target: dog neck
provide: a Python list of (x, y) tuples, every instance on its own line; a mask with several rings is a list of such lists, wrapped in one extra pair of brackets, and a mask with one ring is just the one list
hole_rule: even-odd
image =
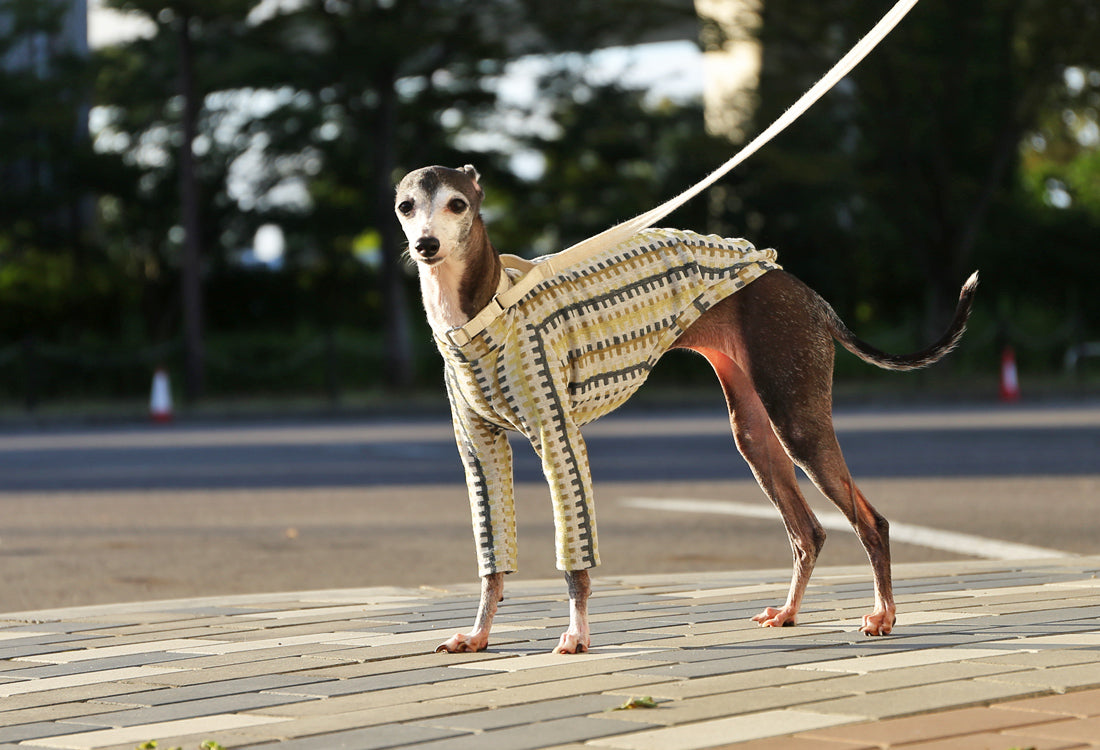
[(449, 330), (465, 324), (490, 302), (497, 289), (503, 269), (498, 254), (491, 244), (483, 221), (479, 216), (473, 223), (460, 253), (454, 253), (433, 266), (419, 266), (419, 276), (423, 301), (430, 326), (437, 337), (444, 337)]

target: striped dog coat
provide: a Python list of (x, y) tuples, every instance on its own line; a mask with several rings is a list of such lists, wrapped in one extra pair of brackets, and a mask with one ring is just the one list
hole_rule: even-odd
[[(480, 575), (517, 570), (517, 558), (512, 463), (506, 430), (517, 430), (531, 441), (549, 485), (554, 511), (557, 568), (570, 572), (599, 565), (590, 469), (579, 427), (619, 407), (640, 387), (657, 361), (708, 308), (777, 266), (774, 250), (758, 250), (748, 241), (667, 229), (644, 230), (618, 246), (582, 257), (536, 286), (472, 337), (459, 337), (460, 345), (437, 338), (436, 343), (445, 361), (445, 378), (456, 438), (467, 481)], [(506, 270), (505, 287), (550, 255), (533, 262), (501, 255)]]

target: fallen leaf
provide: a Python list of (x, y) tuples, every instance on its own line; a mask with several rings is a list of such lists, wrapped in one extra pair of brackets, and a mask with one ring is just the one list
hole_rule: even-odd
[(651, 696), (643, 696), (641, 697), (632, 697), (621, 705), (612, 709), (612, 711), (631, 710), (640, 708), (649, 709), (655, 708), (659, 705)]

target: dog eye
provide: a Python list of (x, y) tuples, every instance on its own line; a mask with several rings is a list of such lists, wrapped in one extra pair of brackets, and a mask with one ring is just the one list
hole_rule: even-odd
[(448, 204), (449, 210), (456, 214), (461, 213), (467, 209), (467, 202), (458, 198), (454, 198)]
[(400, 202), (397, 207), (398, 211), (402, 214), (408, 216), (412, 211), (414, 207), (412, 201), (406, 200)]

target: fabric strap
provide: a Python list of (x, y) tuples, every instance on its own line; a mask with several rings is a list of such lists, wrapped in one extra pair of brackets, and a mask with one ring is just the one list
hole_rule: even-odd
[(513, 283), (503, 273), (500, 287), (490, 304), (464, 325), (447, 333), (452, 345), (462, 346), (483, 330), (506, 309), (522, 298), (537, 285), (573, 264), (621, 243), (660, 220), (711, 186), (790, 125), (863, 60), (916, 4), (919, 0), (899, 0), (876, 25), (812, 87), (774, 122), (710, 175), (675, 197), (647, 212), (603, 231), (541, 261), (524, 261), (515, 256), (510, 257), (521, 263), (510, 266), (521, 268), (529, 264), (527, 271)]

